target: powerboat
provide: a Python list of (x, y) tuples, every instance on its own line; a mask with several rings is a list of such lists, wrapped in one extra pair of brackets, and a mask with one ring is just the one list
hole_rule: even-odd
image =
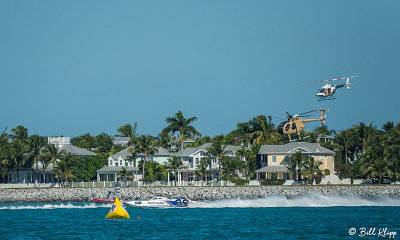
[(170, 207), (172, 206), (168, 203), (169, 199), (164, 197), (154, 197), (148, 200), (138, 200), (128, 201), (124, 202), (124, 205), (130, 207), (150, 208), (163, 208)]
[(128, 201), (124, 202), (124, 205), (129, 207), (150, 208), (162, 208), (181, 207), (187, 207), (189, 203), (187, 199), (179, 197), (175, 199), (169, 199), (165, 197), (154, 197), (149, 200), (138, 200)]

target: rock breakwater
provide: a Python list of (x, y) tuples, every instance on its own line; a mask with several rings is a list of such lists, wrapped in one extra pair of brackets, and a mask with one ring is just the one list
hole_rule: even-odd
[[(148, 199), (154, 196), (163, 196), (168, 197), (185, 196), (194, 200), (202, 199), (207, 200), (229, 199), (236, 198), (247, 199), (264, 198), (268, 196), (282, 196), (288, 198), (293, 198), (315, 193), (324, 195), (347, 196), (353, 196), (363, 198), (374, 198), (385, 197), (400, 198), (400, 185), (374, 186), (359, 185), (349, 186), (350, 185), (342, 186), (337, 185), (333, 186), (256, 186), (234, 187), (134, 187), (120, 188), (118, 196), (122, 199), (133, 199), (137, 198), (144, 199)], [(87, 201), (91, 197), (106, 198), (108, 191), (115, 191), (115, 188), (31, 188), (27, 189), (0, 189), (0, 202), (82, 202)]]

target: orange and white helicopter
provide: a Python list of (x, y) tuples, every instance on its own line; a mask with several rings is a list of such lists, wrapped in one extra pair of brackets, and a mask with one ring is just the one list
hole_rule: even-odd
[(354, 78), (359, 76), (347, 76), (349, 77), (345, 77), (333, 79), (324, 80), (316, 81), (317, 82), (328, 82), (341, 80), (346, 79), (346, 83), (345, 84), (335, 85), (330, 83), (326, 84), (320, 88), (316, 95), (319, 101), (324, 100), (331, 100), (335, 99), (334, 96), (333, 96), (337, 89), (344, 87), (347, 87), (347, 89), (350, 89), (350, 81), (349, 83), (350, 78)]

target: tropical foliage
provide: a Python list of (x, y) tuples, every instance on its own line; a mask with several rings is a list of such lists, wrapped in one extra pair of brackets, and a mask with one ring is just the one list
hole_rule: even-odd
[[(255, 171), (261, 167), (261, 160), (257, 154), (262, 144), (283, 144), (288, 142), (287, 137), (278, 134), (272, 117), (265, 115), (258, 115), (248, 121), (238, 123), (235, 129), (225, 135), (218, 135), (214, 137), (202, 136), (193, 125), (198, 118), (194, 116), (186, 118), (180, 110), (173, 116), (166, 119), (166, 126), (157, 137), (137, 134), (137, 123), (120, 126), (117, 130), (119, 136), (129, 137), (132, 150), (132, 158), (139, 156), (143, 159), (138, 163), (144, 175), (144, 180), (166, 180), (168, 171), (172, 169), (176, 178), (176, 172), (181, 166), (176, 159), (171, 159), (167, 166), (150, 161), (146, 158), (154, 154), (159, 146), (164, 147), (170, 151), (175, 151), (189, 147), (197, 147), (206, 143), (212, 143), (207, 150), (211, 157), (201, 159), (195, 172), (195, 176), (199, 179), (207, 179), (210, 174), (211, 161), (217, 161), (219, 166), (219, 179), (231, 180), (239, 177), (244, 178), (255, 179)], [(96, 152), (96, 156), (82, 158), (68, 155), (57, 147), (47, 143), (46, 138), (37, 134), (29, 136), (28, 129), (22, 126), (17, 126), (9, 131), (5, 129), (0, 136), (0, 182), (10, 182), (11, 171), (18, 176), (22, 168), (31, 168), (36, 176), (44, 173), (51, 164), (53, 164), (54, 176), (61, 180), (68, 181), (73, 180), (86, 181), (95, 180), (96, 170), (105, 165), (109, 156), (128, 146), (114, 146), (112, 136), (102, 132), (95, 137), (88, 133), (71, 138), (71, 143), (76, 146)], [(382, 184), (387, 179), (394, 181), (400, 181), (400, 124), (389, 121), (379, 129), (374, 125), (360, 122), (346, 129), (335, 131), (326, 126), (318, 127), (312, 131), (303, 130), (301, 134), (304, 142), (318, 142), (323, 146), (335, 152), (335, 172), (341, 178), (374, 179)], [(306, 180), (312, 183), (326, 173), (319, 172), (319, 163), (311, 159), (306, 159), (296, 153), (286, 161), (287, 168), (300, 180)], [(234, 157), (228, 153), (227, 145), (241, 146)], [(184, 140), (193, 140), (184, 145)], [(125, 176), (125, 172), (121, 172), (121, 177)]]
[(168, 124), (168, 126), (162, 130), (163, 133), (170, 133), (174, 134), (175, 132), (179, 132), (180, 149), (183, 150), (183, 141), (187, 138), (193, 139), (195, 135), (196, 136), (200, 136), (201, 138), (201, 135), (194, 127), (190, 125), (193, 122), (197, 120), (197, 117), (191, 117), (187, 119), (184, 117), (181, 111), (179, 111), (173, 116), (175, 117), (169, 117), (165, 120)]

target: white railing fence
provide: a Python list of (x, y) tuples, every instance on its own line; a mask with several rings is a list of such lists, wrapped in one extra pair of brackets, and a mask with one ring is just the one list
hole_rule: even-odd
[[(235, 184), (231, 182), (225, 181), (180, 181), (175, 183), (174, 181), (157, 181), (153, 182), (131, 181), (124, 182), (108, 181), (94, 181), (90, 182), (71, 182), (63, 183), (59, 182), (53, 183), (36, 183), (30, 184), (22, 183), (16, 184), (4, 183), (0, 184), (0, 189), (9, 188), (47, 188), (62, 187), (85, 188), (98, 188), (121, 187), (145, 187), (168, 186), (235, 186)], [(331, 178), (324, 178), (319, 185), (330, 185), (351, 184), (349, 179), (341, 179)], [(293, 180), (288, 180), (282, 185), (305, 185), (303, 184)], [(353, 183), (354, 185), (363, 184), (370, 184), (370, 181), (362, 180), (354, 180)], [(260, 186), (260, 182), (257, 180), (252, 180), (246, 185), (251, 186)], [(390, 183), (393, 184), (400, 184), (400, 182)]]

